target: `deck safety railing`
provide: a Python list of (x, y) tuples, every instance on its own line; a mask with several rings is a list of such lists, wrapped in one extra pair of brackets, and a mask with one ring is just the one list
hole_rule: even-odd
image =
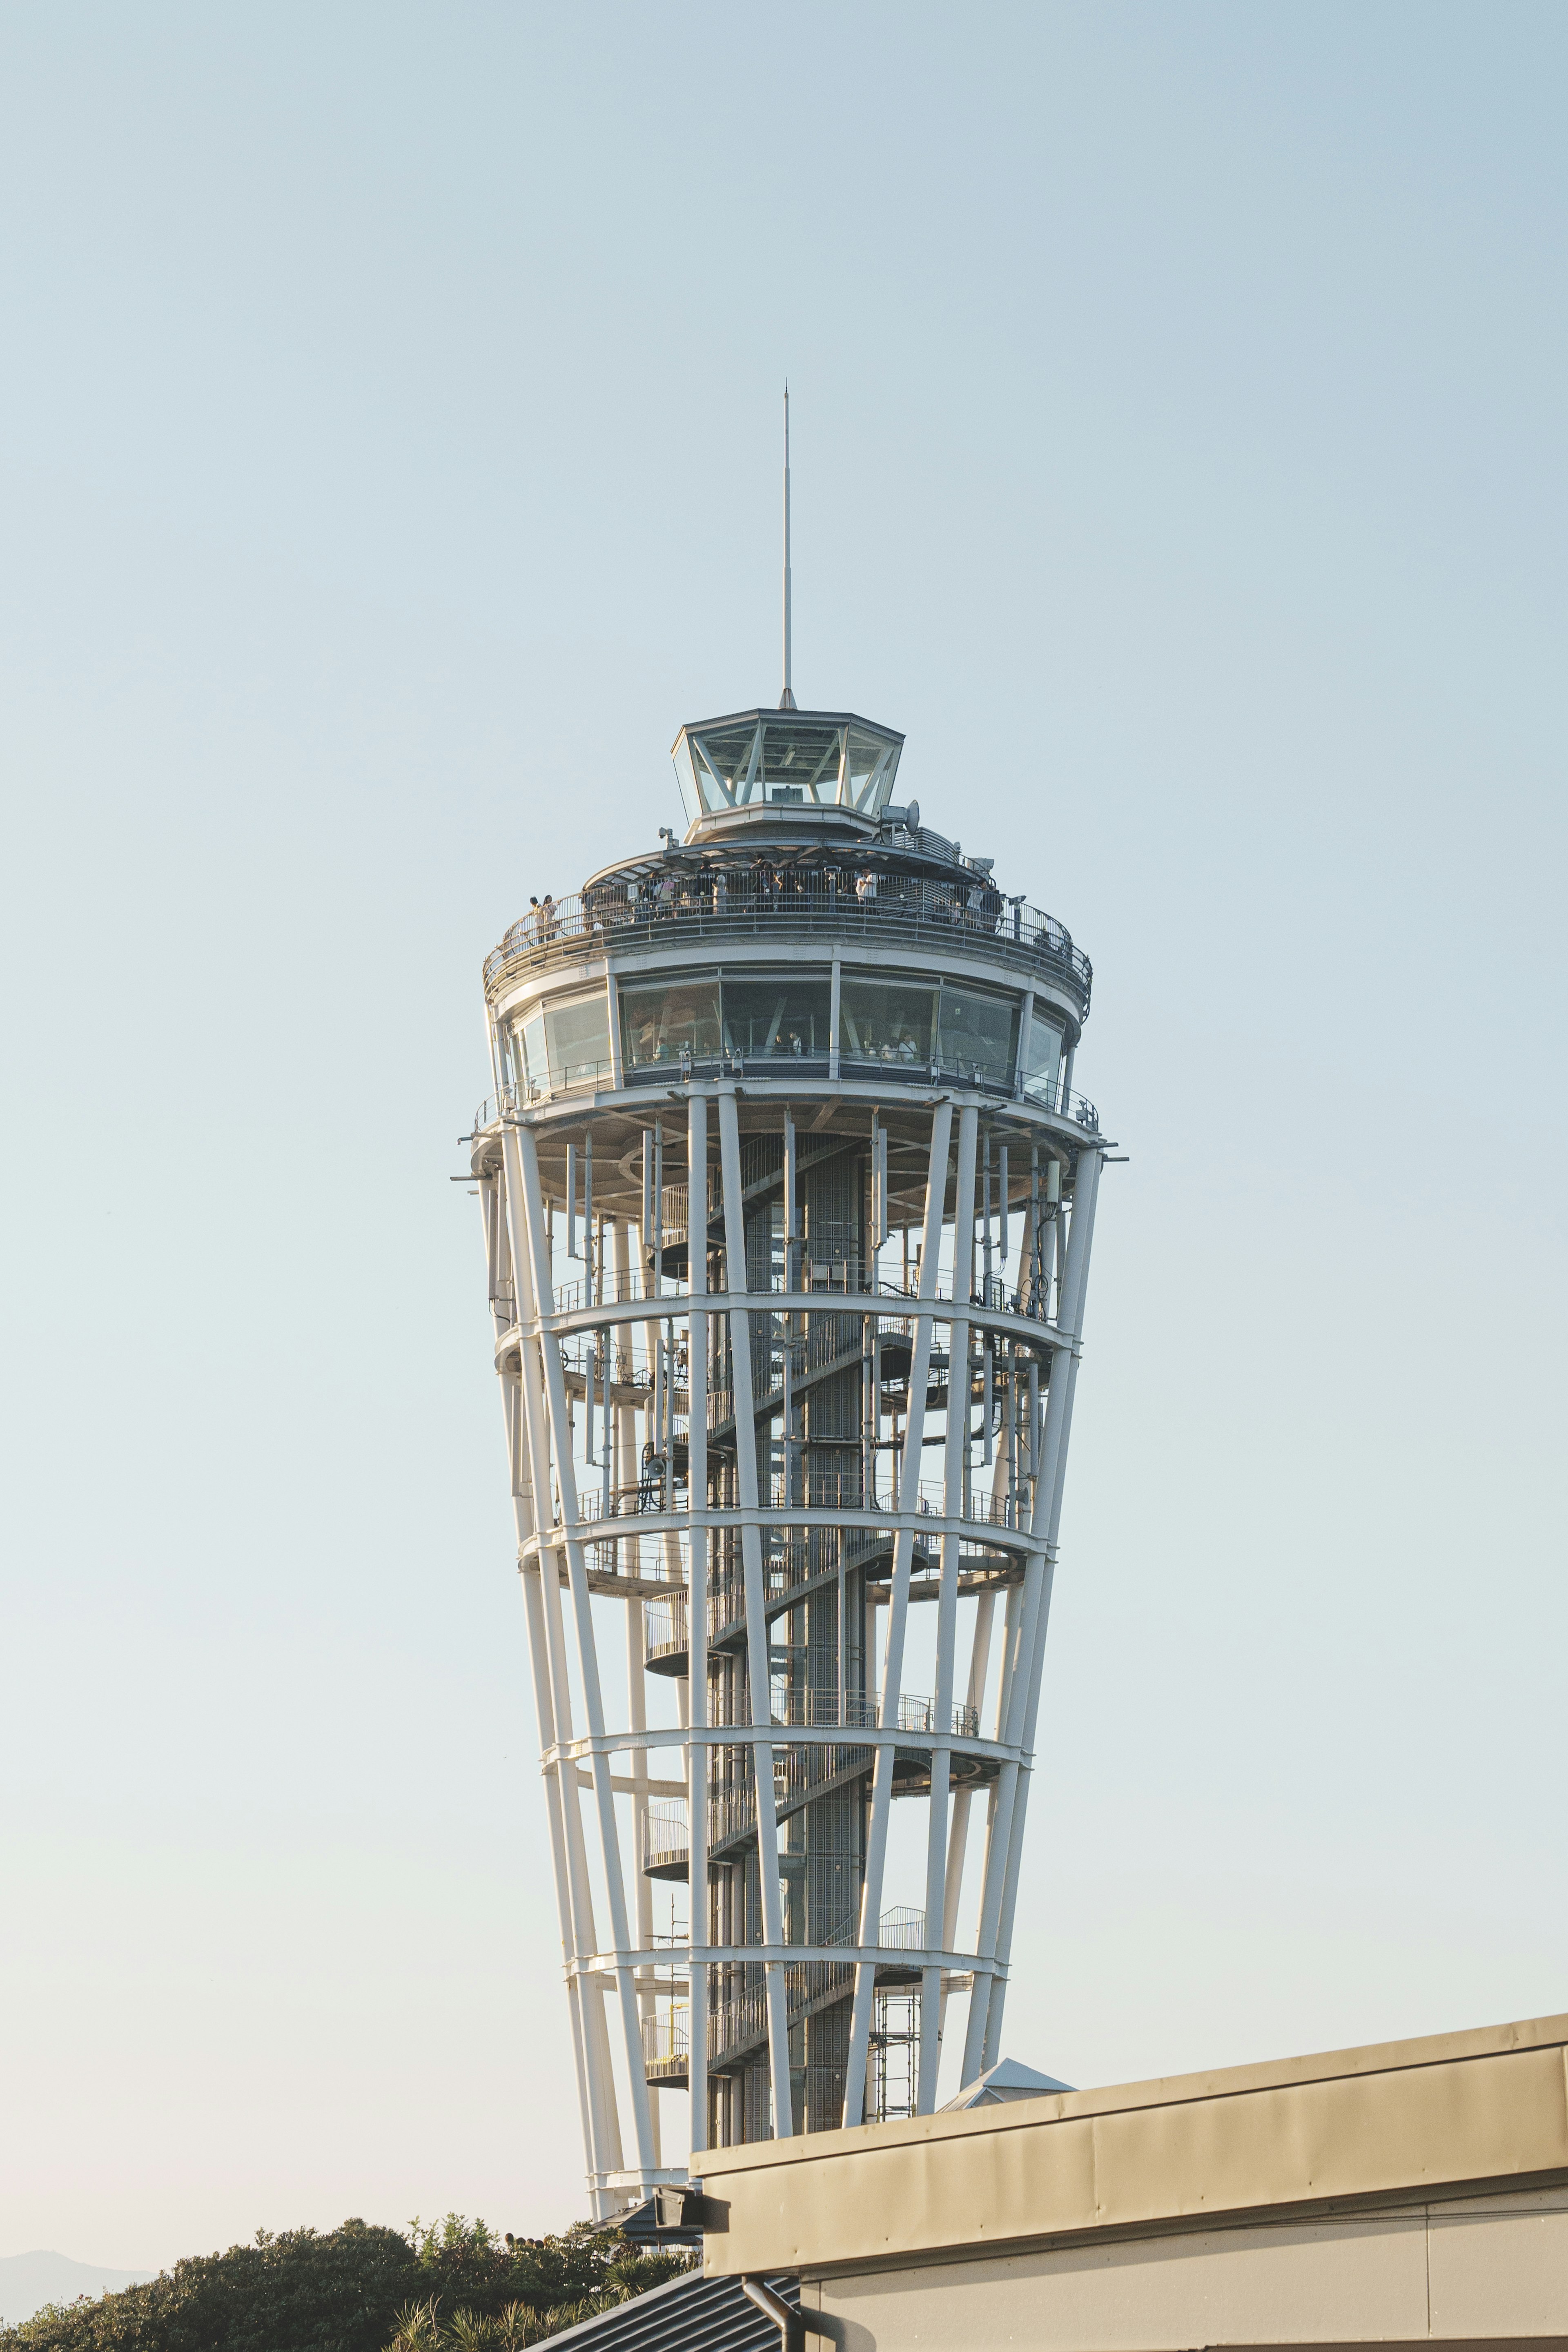
[(645, 885), (610, 882), (519, 919), (484, 961), (485, 987), (527, 971), (580, 961), (586, 955), (649, 945), (681, 950), (712, 940), (827, 936), (861, 941), (875, 950), (906, 946), (935, 952), (974, 950), (1019, 969), (1041, 971), (1066, 987), (1086, 1016), (1092, 986), (1092, 964), (1060, 922), (1019, 898), (1005, 898), (979, 871), (949, 879), (879, 871), (874, 895), (857, 889), (855, 871), (835, 866), (775, 867), (761, 861), (744, 869), (709, 865), (666, 872)]
[[(1007, 1097), (1016, 1093), (1014, 1070), (962, 1057), (934, 1056), (910, 1064), (855, 1056), (847, 1051), (838, 1059), (841, 1079), (880, 1078), (905, 1085), (972, 1084)], [(472, 1118), (474, 1134), (563, 1092), (587, 1086), (609, 1087), (614, 1081), (613, 1065), (607, 1060), (576, 1062), (552, 1075), (550, 1083), (509, 1084), (479, 1103)], [(678, 1060), (628, 1069), (625, 1074), (627, 1086), (654, 1083), (666, 1087), (673, 1083), (746, 1076), (749, 1063), (753, 1076), (772, 1073), (779, 1057), (747, 1056), (728, 1053), (694, 1058), (684, 1052)], [(1092, 1134), (1099, 1131), (1098, 1108), (1082, 1093), (1056, 1082), (1030, 1077), (1026, 1097), (1034, 1106), (1058, 1112)], [(792, 1058), (787, 1075), (799, 1077), (827, 1073), (827, 1059), (820, 1055), (808, 1064)]]

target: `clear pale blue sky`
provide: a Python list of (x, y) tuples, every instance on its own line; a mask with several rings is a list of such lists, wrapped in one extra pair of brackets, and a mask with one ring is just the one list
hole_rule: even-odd
[(461, 2209), (531, 2232), (576, 2214), (580, 2160), (473, 1202), (447, 1180), (485, 1076), (479, 960), (524, 903), (679, 819), (666, 748), (681, 720), (775, 693), (778, 389), (795, 394), (796, 688), (907, 730), (906, 782), (935, 821), (1071, 925), (1100, 974), (1079, 1076), (1130, 1152), (1102, 1202), (1007, 2048), (1082, 2084), (1568, 2008), (1564, 1871), (1563, 314), (1568, 22), (1560, 6), (1129, 5), (960, 7), (20, 5), (0, 23), (0, 698), (5, 796), (5, 1902), (0, 2244), (146, 2266), (268, 2228)]

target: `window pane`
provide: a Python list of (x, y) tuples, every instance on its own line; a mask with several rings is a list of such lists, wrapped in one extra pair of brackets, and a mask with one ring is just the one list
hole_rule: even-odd
[(847, 804), (879, 814), (890, 796), (898, 764), (898, 750), (884, 740), (869, 737), (851, 729), (848, 733), (844, 797)]
[(811, 725), (795, 717), (769, 720), (765, 726), (762, 773), (768, 801), (833, 801), (837, 795), (840, 750), (839, 730)]
[(544, 1088), (549, 1085), (544, 1040), (544, 1021), (542, 1010), (536, 1006), (513, 1025), (509, 1043), (510, 1073), (513, 1083)]
[(779, 1055), (826, 1057), (829, 1043), (831, 982), (826, 976), (784, 973), (773, 976), (723, 980), (722, 1004), (726, 1048), (748, 1058)]
[(756, 733), (755, 727), (707, 732), (696, 739), (700, 754), (729, 790), (724, 792), (714, 781), (714, 774), (704, 774), (701, 779), (702, 793), (708, 808), (717, 810), (754, 796), (745, 781), (750, 771)]
[(684, 732), (678, 741), (674, 756), (674, 763), (683, 804), (689, 824), (696, 823), (706, 812), (706, 805), (694, 767), (693, 755)]
[(552, 1087), (587, 1082), (607, 1073), (609, 1063), (606, 996), (602, 992), (546, 1005), (545, 1012), (550, 1081)]
[(717, 977), (710, 974), (689, 982), (622, 987), (621, 997), (623, 1050), (627, 1069), (677, 1062), (684, 1046), (694, 1060), (715, 1060), (720, 1052), (719, 991)]
[(936, 990), (930, 986), (896, 982), (870, 982), (845, 977), (841, 983), (841, 1054), (853, 1059), (914, 1065), (929, 1064), (932, 1054)]
[(1049, 1108), (1056, 1108), (1058, 1081), (1062, 1050), (1062, 1034), (1044, 1018), (1037, 1005), (1034, 1015), (1025, 1071), (1024, 1090), (1027, 1096)]
[(941, 999), (941, 1060), (944, 1067), (964, 1074), (974, 1072), (993, 1084), (1011, 1087), (1016, 1049), (1020, 1004), (1016, 999), (994, 997), (944, 981)]

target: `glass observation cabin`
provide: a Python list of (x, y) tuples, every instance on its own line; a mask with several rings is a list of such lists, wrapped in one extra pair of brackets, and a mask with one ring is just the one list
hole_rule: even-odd
[(581, 1087), (605, 1089), (765, 1071), (803, 1080), (958, 1081), (1094, 1123), (1093, 1108), (1069, 1093), (1073, 1056), (1089, 1003), (1092, 969), (1062, 924), (998, 887), (993, 864), (921, 824), (919, 805), (891, 801), (904, 738), (852, 713), (752, 710), (682, 727), (671, 751), (689, 824), (683, 842), (666, 829), (661, 849), (602, 869), (575, 898), (538, 902), (486, 960), (498, 1103), (513, 1108)]
[(852, 714), (755, 710), (684, 727), (671, 751), (687, 817), (694, 834), (707, 835), (737, 813), (783, 808), (792, 814), (827, 811), (876, 826), (890, 801), (903, 741), (902, 736)]

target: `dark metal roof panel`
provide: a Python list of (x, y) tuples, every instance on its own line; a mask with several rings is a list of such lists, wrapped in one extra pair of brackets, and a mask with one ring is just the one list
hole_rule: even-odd
[(868, 720), (858, 713), (797, 709), (784, 710), (760, 706), (716, 717), (684, 723), (674, 741), (677, 746), (682, 735), (705, 735), (733, 728), (754, 726), (760, 719), (786, 728), (793, 723), (856, 727), (885, 740), (903, 744), (906, 736), (881, 722)]
[[(544, 2340), (538, 2352), (554, 2352), (554, 2347), (570, 2347), (570, 2352), (778, 2352), (779, 2327), (745, 2295), (738, 2276), (706, 2277), (699, 2272), (686, 2274)], [(799, 2279), (792, 2274), (768, 2274), (768, 2283), (788, 2304), (799, 2307)]]

